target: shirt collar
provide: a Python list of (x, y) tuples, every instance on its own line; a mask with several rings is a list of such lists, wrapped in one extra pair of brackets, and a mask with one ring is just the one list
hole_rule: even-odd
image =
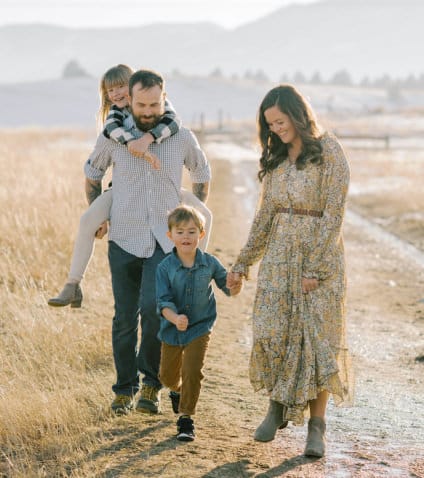
[[(191, 269), (197, 268), (201, 266), (205, 266), (209, 265), (207, 263), (205, 254), (198, 248), (197, 247), (196, 254), (194, 264)], [(182, 263), (177, 254), (176, 247), (174, 246), (172, 253), (173, 261), (177, 267), (181, 268), (185, 268), (184, 267)]]

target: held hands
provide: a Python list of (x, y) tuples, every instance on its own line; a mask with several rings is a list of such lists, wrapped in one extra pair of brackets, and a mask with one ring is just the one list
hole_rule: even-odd
[(135, 156), (145, 160), (151, 164), (152, 168), (157, 170), (160, 169), (160, 161), (158, 157), (148, 151), (148, 146), (155, 140), (151, 134), (147, 133), (140, 138), (129, 142), (127, 146), (130, 153)]
[(305, 294), (314, 290), (318, 288), (319, 284), (318, 280), (315, 278), (308, 278), (302, 277), (301, 285), (302, 287), (302, 292)]
[(107, 234), (108, 230), (108, 225), (107, 221), (104, 221), (98, 229), (95, 234), (95, 236), (97, 239), (101, 239)]
[(177, 330), (182, 331), (183, 331), (187, 330), (188, 324), (188, 320), (187, 316), (183, 314), (178, 314), (180, 315), (177, 315), (174, 322), (177, 329)]
[(230, 295), (233, 296), (238, 295), (241, 291), (243, 287), (243, 285), (241, 282), (239, 285), (229, 288), (230, 292)]
[[(235, 295), (239, 293), (242, 289), (243, 281), (243, 277), (240, 273), (228, 272), (227, 277), (226, 286), (230, 289), (231, 295)], [(319, 287), (319, 283), (318, 279), (314, 278), (308, 278), (302, 277), (301, 285), (302, 287), (302, 292), (305, 294), (314, 290)]]
[(242, 290), (243, 282), (243, 276), (238, 273), (230, 272), (227, 274), (227, 278), (226, 285), (230, 291), (231, 295), (237, 295)]

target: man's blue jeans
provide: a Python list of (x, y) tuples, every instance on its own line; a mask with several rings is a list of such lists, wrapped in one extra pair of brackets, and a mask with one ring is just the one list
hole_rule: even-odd
[[(160, 320), (156, 312), (156, 295), (155, 278), (157, 265), (166, 255), (158, 244), (152, 258), (139, 258), (125, 251), (112, 241), (109, 241), (109, 261), (112, 278), (112, 286), (115, 304), (115, 313), (112, 326), (112, 343), (114, 360), (117, 376), (117, 380), (112, 389), (116, 394), (133, 395), (139, 390), (139, 373), (144, 374), (143, 383), (158, 388), (163, 387), (158, 379), (159, 369), (161, 344), (157, 337), (160, 324)], [(141, 323), (141, 341), (137, 348), (139, 323)]]

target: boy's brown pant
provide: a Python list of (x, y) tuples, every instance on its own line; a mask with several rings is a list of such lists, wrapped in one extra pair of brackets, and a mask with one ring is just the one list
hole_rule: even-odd
[(185, 346), (176, 346), (167, 344), (162, 342), (161, 351), (161, 358), (159, 376), (161, 383), (172, 391), (180, 393), (179, 412), (185, 415), (191, 415), (195, 414), (196, 405), (199, 397), (201, 386), (201, 382), (204, 377), (202, 370), (208, 345), (210, 338), (210, 332), (195, 339)]

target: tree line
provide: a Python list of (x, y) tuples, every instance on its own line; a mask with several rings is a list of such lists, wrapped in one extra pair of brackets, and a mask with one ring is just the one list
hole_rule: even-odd
[[(355, 81), (347, 69), (342, 69), (335, 72), (325, 80), (319, 71), (315, 72), (309, 76), (300, 71), (295, 71), (293, 74), (283, 73), (278, 80), (282, 83), (309, 84), (318, 85), (323, 84), (343, 86), (355, 86), (381, 88), (392, 91), (394, 96), (399, 89), (424, 89), (424, 73), (417, 75), (409, 74), (403, 78), (395, 78), (387, 74), (372, 78), (365, 76), (362, 79)], [(259, 83), (264, 82), (272, 82), (271, 78), (261, 69), (252, 70), (248, 69), (241, 75), (235, 73), (229, 75), (225, 75), (220, 67), (215, 67), (207, 76), (214, 79), (247, 80), (254, 81)], [(64, 78), (75, 77), (91, 76), (79, 63), (77, 60), (70, 60), (64, 67), (62, 74)], [(187, 77), (192, 76), (182, 72), (175, 68), (170, 75), (174, 77)]]

